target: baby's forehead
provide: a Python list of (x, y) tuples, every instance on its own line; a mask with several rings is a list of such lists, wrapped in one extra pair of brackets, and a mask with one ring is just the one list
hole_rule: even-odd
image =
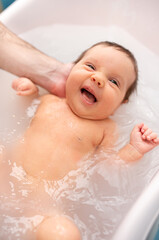
[(100, 45), (93, 46), (85, 51), (85, 55), (84, 56), (88, 55), (93, 54), (97, 51), (98, 51), (103, 48), (111, 48), (109, 46), (105, 46), (102, 44), (98, 44)]
[(121, 60), (125, 60), (130, 62), (132, 66), (133, 65), (134, 65), (130, 57), (123, 51), (114, 47), (115, 46), (109, 46), (102, 44), (91, 47), (90, 49), (86, 50), (81, 60), (89, 59), (96, 60), (103, 60), (115, 62), (118, 60), (120, 62)]
[(84, 55), (82, 56), (85, 57), (92, 56), (96, 57), (96, 54), (100, 54), (99, 53), (106, 56), (111, 55), (112, 55), (112, 56), (120, 53), (123, 56), (127, 58), (129, 58), (129, 57), (125, 52), (121, 50), (116, 48), (115, 46), (108, 46), (105, 44), (106, 45), (102, 44), (98, 44), (100, 45), (96, 45), (92, 47), (85, 51)]

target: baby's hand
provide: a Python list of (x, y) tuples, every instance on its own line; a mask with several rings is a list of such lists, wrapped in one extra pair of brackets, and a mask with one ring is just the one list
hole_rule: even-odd
[(132, 131), (130, 137), (130, 143), (137, 151), (143, 155), (147, 152), (151, 150), (158, 145), (159, 145), (159, 138), (158, 138), (156, 133), (154, 132), (144, 124), (142, 123), (137, 125), (136, 125)]
[(12, 88), (17, 91), (16, 93), (17, 95), (26, 96), (31, 95), (37, 93), (38, 93), (38, 89), (37, 87), (32, 81), (27, 78), (21, 77), (22, 78), (15, 79), (12, 83)]

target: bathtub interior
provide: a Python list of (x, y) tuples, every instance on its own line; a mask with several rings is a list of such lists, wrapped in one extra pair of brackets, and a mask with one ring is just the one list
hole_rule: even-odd
[[(66, 5), (65, 0), (58, 0), (60, 1), (52, 0), (17, 0), (10, 7), (1, 14), (0, 19), (5, 22), (5, 24), (18, 34), (20, 34), (29, 30), (36, 27), (49, 25), (53, 23), (60, 23), (82, 25), (89, 25), (108, 26), (113, 24), (121, 27), (133, 35), (139, 40), (146, 46), (159, 54), (159, 49), (158, 45), (159, 39), (158, 31), (159, 27), (158, 14), (159, 4), (158, 0), (147, 0), (146, 2), (143, 0), (138, 1), (128, 0), (116, 0), (112, 1), (108, 0), (93, 1), (89, 0), (86, 1), (82, 0), (77, 3), (72, 0), (68, 0)], [(28, 22), (28, 18), (33, 20)]]
[[(22, 239), (23, 233), (42, 220), (43, 216), (41, 212), (46, 211), (50, 214), (53, 210), (58, 208), (76, 222), (82, 233), (84, 240), (89, 239), (110, 239), (121, 221), (142, 191), (158, 171), (159, 167), (158, 160), (159, 149), (156, 149), (149, 153), (138, 163), (127, 165), (118, 162), (110, 163), (114, 156), (114, 151), (104, 152), (97, 156), (84, 162), (77, 171), (73, 171), (63, 179), (55, 183), (45, 181), (44, 186), (46, 193), (45, 199), (39, 201), (30, 199), (28, 205), (24, 204), (23, 200), (28, 198), (29, 191), (28, 184), (25, 180), (23, 170), (12, 166), (11, 173), (8, 179), (11, 189), (10, 198), (1, 194), (1, 222), (2, 230), (0, 234), (2, 239), (10, 233), (10, 239)], [(154, 52), (152, 48), (147, 48), (147, 43), (140, 41), (128, 32), (122, 26), (108, 24), (108, 26), (94, 26), (88, 22), (88, 24), (80, 25), (80, 21), (75, 24), (50, 23), (51, 19), (47, 23), (26, 28), (25, 31), (19, 30), (20, 36), (44, 52), (64, 62), (73, 61), (83, 50), (97, 41), (108, 40), (117, 42), (128, 48), (133, 52), (137, 59), (139, 67), (139, 79), (138, 91), (131, 96), (129, 103), (122, 105), (112, 117), (119, 125), (120, 137), (114, 149), (118, 149), (128, 141), (130, 131), (137, 122), (143, 121), (159, 134), (158, 119), (159, 115), (158, 111), (159, 107), (158, 96), (159, 82), (158, 84), (159, 73), (158, 69), (159, 63), (159, 56)], [(33, 114), (37, 104), (36, 99), (17, 97), (11, 87), (11, 81), (16, 77), (3, 71), (0, 71), (2, 81), (0, 110), (3, 115), (0, 120), (0, 136), (3, 144), (8, 146), (18, 138), (28, 124)], [(15, 203), (15, 195), (20, 195), (19, 204), (22, 208), (29, 208), (34, 209), (35, 214), (31, 216), (23, 216), (23, 211), (15, 210), (10, 212)], [(15, 189), (15, 182), (19, 182), (19, 187)], [(7, 19), (8, 25), (12, 21)], [(96, 159), (98, 159), (98, 163), (94, 164)], [(44, 94), (43, 89), (40, 94)], [(8, 225), (12, 231), (8, 230)], [(5, 210), (5, 206), (10, 206), (6, 209)]]

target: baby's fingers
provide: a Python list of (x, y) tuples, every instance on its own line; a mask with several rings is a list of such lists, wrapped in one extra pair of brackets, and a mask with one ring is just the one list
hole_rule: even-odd
[(152, 134), (152, 130), (150, 128), (146, 128), (148, 129), (145, 129), (144, 133), (142, 132), (143, 133), (142, 138), (144, 139), (148, 139), (148, 141), (151, 134)]
[(148, 129), (148, 127), (144, 124), (142, 124), (141, 127), (141, 132), (142, 134), (146, 132)]
[(18, 79), (14, 79), (12, 83), (12, 88), (17, 91), (18, 88), (20, 84), (20, 78), (16, 78)]
[(159, 138), (157, 137), (157, 133), (152, 132), (152, 130), (150, 129), (148, 129), (143, 136), (143, 140), (144, 139), (148, 141), (153, 141), (155, 143), (159, 143)]
[(33, 94), (37, 94), (38, 93), (38, 89), (35, 85), (35, 87), (30, 89), (28, 88), (29, 89), (25, 88), (27, 89), (22, 89), (18, 90), (16, 94), (20, 96), (28, 96)]
[(153, 141), (154, 143), (159, 144), (159, 138), (157, 137), (158, 138), (154, 138)]
[(157, 139), (157, 134), (153, 132), (150, 133), (150, 134), (146, 136), (147, 141), (148, 140), (152, 140)]

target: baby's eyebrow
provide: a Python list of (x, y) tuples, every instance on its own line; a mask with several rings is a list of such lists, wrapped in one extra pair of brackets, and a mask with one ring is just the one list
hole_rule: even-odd
[(92, 56), (85, 56), (86, 58), (84, 59), (88, 60), (93, 61), (98, 61), (98, 59), (96, 57)]

